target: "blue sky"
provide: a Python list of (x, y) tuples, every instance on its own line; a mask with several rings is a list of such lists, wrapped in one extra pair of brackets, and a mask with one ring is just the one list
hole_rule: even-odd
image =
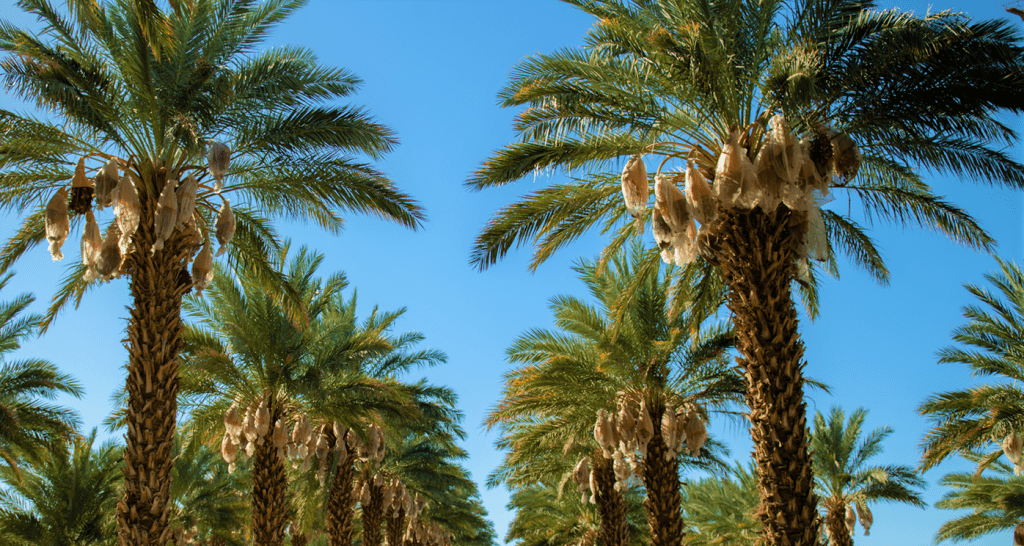
[[(492, 151), (515, 139), (510, 126), (515, 111), (498, 108), (496, 96), (514, 64), (525, 56), (577, 45), (592, 22), (589, 17), (555, 0), (314, 0), (279, 29), (267, 44), (298, 44), (312, 49), (324, 64), (348, 68), (365, 81), (351, 102), (363, 105), (398, 134), (402, 144), (378, 165), (424, 206), (430, 221), (416, 233), (372, 218), (350, 217), (341, 236), (329, 236), (313, 226), (279, 224), (284, 235), (327, 254), (322, 273), (344, 270), (359, 295), (360, 308), (409, 309), (397, 328), (424, 332), (427, 346), (447, 352), (448, 364), (424, 372), (432, 381), (452, 386), (459, 394), (467, 431), (468, 467), (479, 484), (502, 460), (493, 446), (496, 436), (482, 429), (482, 417), (500, 396), (502, 374), (509, 369), (503, 354), (513, 339), (529, 328), (552, 326), (547, 300), (558, 294), (586, 294), (568, 267), (579, 257), (595, 257), (605, 242), (596, 235), (587, 236), (550, 260), (532, 275), (527, 269), (530, 251), (522, 248), (483, 273), (468, 265), (473, 238), (496, 211), (523, 194), (558, 180), (544, 175), (480, 193), (466, 192), (461, 183)], [(888, 425), (894, 430), (878, 463), (916, 465), (927, 422), (917, 415), (916, 408), (928, 394), (965, 387), (973, 381), (964, 368), (936, 364), (935, 352), (949, 342), (950, 331), (962, 322), (960, 307), (970, 301), (962, 283), (982, 281), (982, 275), (996, 267), (993, 257), (957, 246), (938, 234), (875, 224), (873, 233), (892, 272), (892, 284), (882, 287), (846, 261), (840, 281), (828, 280), (822, 291), (822, 315), (816, 322), (802, 321), (809, 375), (832, 386), (832, 394), (811, 393), (810, 408), (825, 411), (833, 405), (868, 408), (867, 429)], [(110, 395), (122, 385), (124, 319), (128, 303), (126, 282), (121, 279), (90, 293), (78, 309), (65, 312), (46, 335), (27, 344), (17, 357), (45, 357), (84, 382), (86, 397), (69, 403), (81, 411), (86, 427), (98, 426), (110, 410)], [(965, 181), (934, 177), (928, 181), (942, 194), (974, 214), (998, 241), (998, 252), (1004, 259), (1022, 260), (1022, 195)], [(935, 531), (951, 514), (941, 510), (879, 506), (871, 536), (855, 538), (863, 546), (932, 544)], [(24, 291), (35, 292), (41, 313), (65, 270), (40, 247), (15, 266), (18, 273), (4, 299)], [(979, 19), (1004, 15), (1002, 2), (967, 3), (898, 2), (898, 7), (921, 14), (953, 8)], [(744, 431), (719, 419), (712, 431), (730, 445), (735, 459), (746, 459), (751, 447)], [(506, 491), (482, 489), (484, 502), (501, 536), (512, 516), (505, 511)], [(967, 467), (953, 461), (927, 473), (926, 501), (933, 503), (944, 493), (937, 483), (944, 473)], [(31, 24), (8, 0), (0, 0), (0, 17), (19, 24)], [(0, 217), (0, 236), (8, 237), (18, 219)], [(1010, 533), (980, 539), (973, 544), (1008, 544)], [(22, 104), (0, 95), (0, 108), (25, 110)], [(828, 207), (846, 209), (848, 200), (840, 195)], [(74, 239), (68, 259), (78, 258)], [(1011, 152), (1021, 161), (1019, 146)]]

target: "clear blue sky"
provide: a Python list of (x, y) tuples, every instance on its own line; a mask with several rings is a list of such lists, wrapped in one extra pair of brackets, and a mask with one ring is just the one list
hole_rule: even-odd
[[(595, 257), (605, 242), (593, 235), (568, 248), (531, 275), (527, 270), (529, 250), (520, 250), (481, 274), (467, 263), (473, 238), (492, 214), (524, 193), (557, 181), (547, 175), (483, 193), (467, 193), (461, 183), (492, 151), (512, 140), (512, 111), (499, 109), (495, 96), (514, 64), (525, 56), (579, 44), (591, 23), (589, 17), (555, 0), (314, 0), (274, 34), (270, 42), (310, 47), (325, 64), (347, 68), (365, 80), (352, 102), (367, 106), (377, 118), (397, 131), (402, 145), (379, 166), (425, 206), (430, 221), (416, 233), (370, 218), (351, 217), (341, 236), (328, 236), (313, 226), (282, 226), (285, 234), (328, 255), (322, 272), (345, 270), (365, 310), (375, 304), (384, 309), (409, 308), (398, 328), (424, 332), (427, 346), (447, 352), (449, 364), (424, 372), (433, 381), (454, 387), (466, 416), (468, 467), (479, 484), (499, 463), (502, 455), (494, 449), (495, 434), (482, 430), (482, 417), (500, 396), (505, 347), (527, 328), (552, 326), (546, 302), (555, 294), (585, 294), (569, 267), (577, 257)], [(960, 307), (970, 301), (961, 283), (976, 282), (996, 265), (991, 257), (956, 246), (938, 234), (875, 225), (873, 232), (892, 271), (892, 283), (884, 288), (846, 262), (841, 281), (827, 281), (822, 292), (823, 316), (816, 322), (802, 321), (809, 375), (831, 385), (833, 394), (812, 393), (811, 408), (826, 411), (833, 405), (868, 408), (867, 429), (889, 424), (894, 430), (878, 463), (917, 465), (921, 439), (928, 425), (914, 410), (928, 394), (963, 387), (973, 381), (962, 367), (936, 365), (935, 352), (949, 342), (949, 333), (961, 322)], [(70, 403), (80, 411), (87, 427), (98, 426), (110, 410), (110, 395), (122, 385), (124, 319), (128, 302), (124, 280), (94, 290), (77, 310), (65, 312), (47, 335), (26, 345), (17, 357), (45, 357), (84, 382), (86, 397)], [(1002, 258), (1022, 259), (1022, 195), (958, 180), (932, 178), (936, 191), (969, 210), (997, 238)], [(935, 531), (951, 514), (943, 510), (880, 506), (870, 537), (856, 536), (857, 545), (932, 545)], [(18, 264), (13, 288), (0, 298), (9, 299), (21, 291), (35, 292), (41, 313), (65, 270), (41, 247)], [(978, 18), (1004, 16), (1002, 2), (987, 0), (957, 4), (900, 2), (898, 7), (921, 14), (952, 8)], [(505, 490), (483, 490), (484, 502), (501, 536), (510, 520)], [(744, 430), (718, 422), (712, 430), (730, 445), (735, 458), (746, 459), (751, 447)], [(941, 498), (940, 476), (965, 464), (946, 464), (926, 474), (928, 503)], [(32, 24), (7, 0), (0, 0), (0, 17), (19, 24)], [(972, 544), (1010, 544), (1009, 532)], [(16, 218), (1, 218), (0, 237), (12, 233)], [(0, 95), (0, 108), (23, 110), (24, 106)], [(68, 259), (77, 259), (77, 240), (71, 239)], [(841, 195), (829, 207), (847, 208), (847, 199)]]

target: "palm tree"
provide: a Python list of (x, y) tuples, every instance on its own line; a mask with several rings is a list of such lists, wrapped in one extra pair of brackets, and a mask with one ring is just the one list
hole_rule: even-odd
[(1019, 265), (997, 259), (1000, 269), (984, 277), (995, 290), (973, 284), (965, 284), (966, 289), (979, 301), (962, 309), (966, 323), (954, 330), (952, 338), (961, 346), (946, 347), (939, 352), (939, 362), (965, 364), (971, 368), (973, 374), (994, 379), (987, 383), (964, 389), (930, 396), (919, 408), (920, 413), (929, 417), (933, 426), (924, 439), (924, 453), (921, 468), (926, 470), (938, 464), (950, 455), (986, 450), (987, 456), (979, 460), (980, 469), (996, 460), (1005, 451), (1015, 465), (1021, 462), (1013, 448), (1014, 437), (1024, 436), (1024, 391), (1016, 384), (1024, 379), (1024, 367), (1016, 355), (1024, 349), (1020, 332), (1024, 331), (1024, 313), (1021, 306), (1024, 301), (1024, 272)]
[[(603, 543), (598, 539), (603, 519), (595, 505), (582, 501), (581, 497), (571, 491), (563, 490), (560, 496), (558, 484), (534, 483), (514, 488), (508, 507), (515, 514), (507, 533), (506, 540), (518, 540), (522, 546), (592, 546)], [(629, 538), (628, 546), (641, 546), (649, 543), (643, 506), (644, 494), (641, 487), (630, 487), (623, 496), (626, 507), (627, 534)]]
[[(818, 528), (803, 392), (803, 351), (790, 284), (801, 275), (813, 316), (815, 279), (808, 257), (823, 261), (825, 270), (836, 272), (834, 247), (843, 251), (884, 283), (889, 274), (869, 236), (850, 216), (817, 207), (822, 197), (836, 190), (858, 198), (868, 218), (934, 228), (962, 243), (989, 250), (993, 241), (968, 214), (934, 194), (913, 167), (1019, 186), (1024, 185), (1024, 168), (1000, 150), (1017, 135), (992, 116), (999, 109), (1021, 110), (1023, 90), (1020, 37), (1006, 22), (973, 22), (950, 12), (919, 17), (894, 11), (873, 11), (874, 3), (857, 0), (568, 0), (599, 20), (581, 46), (521, 62), (501, 96), (506, 106), (525, 107), (514, 124), (521, 139), (496, 152), (466, 183), (474, 189), (508, 184), (541, 170), (559, 168), (586, 175), (572, 182), (535, 191), (499, 212), (478, 237), (471, 260), (484, 269), (519, 244), (535, 243), (534, 267), (599, 223), (612, 236), (605, 257), (636, 235), (646, 220), (650, 180), (642, 166), (645, 154), (659, 162), (652, 226), (665, 260), (691, 263), (686, 279), (708, 279), (695, 307), (708, 311), (718, 303), (716, 283), (727, 287), (747, 389), (762, 504), (765, 545), (812, 545)], [(622, 177), (604, 170), (610, 163), (628, 158)], [(689, 189), (682, 196), (676, 185), (685, 178)], [(617, 201), (622, 186), (628, 207)], [(623, 222), (628, 212), (638, 220)]]
[(754, 543), (761, 530), (761, 524), (756, 514), (760, 500), (757, 489), (757, 478), (754, 466), (738, 464), (719, 475), (713, 475), (700, 480), (687, 482), (682, 491), (682, 508), (688, 532), (682, 543), (687, 546), (746, 546)]
[(831, 546), (852, 546), (854, 526), (859, 515), (866, 536), (873, 521), (869, 505), (880, 501), (904, 503), (924, 508), (925, 504), (916, 490), (924, 489), (924, 482), (910, 467), (899, 465), (872, 466), (869, 461), (882, 452), (882, 442), (893, 432), (887, 427), (880, 427), (862, 437), (862, 426), (867, 414), (866, 409), (858, 408), (847, 419), (841, 408), (833, 407), (826, 419), (820, 412), (816, 412), (810, 442), (814, 463), (816, 492), (823, 499), (822, 508), (825, 513), (825, 530)]
[[(936, 508), (962, 511), (961, 515), (943, 524), (936, 535), (936, 542), (949, 541), (958, 542), (972, 540), (993, 533), (1014, 529), (1014, 546), (1021, 542), (1019, 538), (1024, 528), (1024, 479), (1015, 472), (1012, 466), (998, 460), (986, 465), (982, 472), (964, 473), (952, 473), (944, 476), (940, 483), (951, 489), (936, 504)], [(976, 464), (980, 464), (987, 458), (985, 453), (964, 450), (963, 457)], [(963, 514), (966, 509), (971, 512)]]
[[(650, 534), (655, 543), (679, 544), (683, 525), (679, 515), (679, 467), (707, 463), (714, 443), (708, 443), (698, 458), (686, 455), (684, 449), (663, 433), (663, 424), (675, 421), (677, 407), (705, 421), (709, 412), (738, 401), (743, 388), (741, 378), (730, 369), (726, 357), (733, 336), (718, 325), (697, 333), (688, 328), (690, 318), (670, 307), (671, 276), (649, 275), (640, 287), (634, 287), (634, 277), (648, 254), (635, 245), (630, 252), (614, 256), (606, 269), (584, 260), (575, 269), (599, 305), (595, 308), (579, 298), (562, 296), (551, 301), (558, 331), (532, 330), (515, 341), (508, 351), (510, 361), (524, 366), (507, 374), (503, 398), (484, 422), (503, 431), (499, 446), (510, 450), (491, 484), (503, 479), (514, 489), (538, 482), (557, 482), (567, 463), (586, 457), (595, 479), (590, 486), (586, 476), (575, 477), (585, 490), (589, 487), (601, 514), (597, 540), (601, 544), (624, 546), (630, 543), (622, 489), (628, 473), (627, 458), (646, 489)], [(625, 438), (608, 446), (595, 439), (595, 417), (608, 410), (616, 414), (616, 403), (652, 423), (649, 441), (644, 446), (624, 447), (627, 425), (612, 426)], [(624, 291), (636, 289), (628, 308), (616, 308)], [(695, 431), (688, 447), (694, 456), (701, 450)]]
[(8, 466), (0, 467), (0, 479), (4, 486), (0, 493), (0, 541), (6, 544), (28, 544), (42, 546), (74, 546), (107, 545), (116, 543), (116, 530), (112, 513), (116, 504), (121, 485), (120, 460), (120, 446), (111, 441), (94, 448), (96, 432), (95, 428), (88, 437), (75, 437), (70, 444), (51, 443), (37, 462), (25, 464), (18, 470)]
[[(36, 334), (36, 326), (41, 318), (37, 315), (20, 316), (35, 299), (29, 294), (23, 294), (8, 302), (0, 302), (0, 457), (16, 471), (22, 459), (41, 462), (52, 445), (62, 445), (71, 439), (79, 425), (79, 418), (74, 411), (45, 401), (64, 394), (79, 398), (83, 392), (77, 380), (66, 374), (60, 373), (53, 364), (41, 359), (10, 360), (6, 355), (19, 349), (24, 339)], [(12, 278), (11, 273), (0, 278), (0, 292)]]
[[(171, 491), (171, 503), (174, 508), (173, 522), (181, 534), (176, 541), (179, 546), (203, 544), (241, 546), (245, 543), (239, 531), (244, 528), (249, 515), (249, 508), (243, 493), (248, 472), (244, 472), (240, 469), (230, 472), (220, 453), (194, 438), (190, 440), (179, 435), (175, 453), (174, 480)], [(190, 428), (187, 423), (183, 428)]]
[[(49, 112), (45, 119), (0, 111), (0, 129), (6, 135), (0, 153), (0, 202), (13, 211), (34, 210), (1, 252), (0, 267), (5, 268), (46, 237), (56, 259), (69, 229), (83, 225), (83, 262), (72, 266), (46, 317), (47, 324), (68, 301), (78, 301), (91, 286), (86, 279), (128, 277), (132, 301), (127, 333), (129, 354), (125, 496), (117, 508), (122, 545), (164, 545), (170, 539), (169, 497), (181, 337), (180, 303), (183, 293), (208, 283), (212, 262), (211, 238), (231, 247), (231, 257), (240, 267), (272, 276), (264, 257), (278, 246), (269, 216), (312, 220), (333, 233), (342, 226), (342, 212), (369, 212), (414, 228), (423, 220), (418, 206), (358, 155), (380, 156), (394, 147), (394, 135), (359, 108), (330, 103), (353, 92), (360, 80), (347, 72), (320, 65), (310, 50), (282, 46), (256, 52), (269, 31), (303, 4), (303, 0), (188, 0), (169, 3), (72, 0), (65, 14), (46, 0), (28, 0), (18, 5), (41, 20), (40, 33), (0, 24), (0, 51), (6, 53), (1, 70), (5, 89)], [(94, 193), (98, 209), (113, 203), (115, 218), (102, 231), (91, 210)], [(68, 218), (67, 181), (74, 219)], [(186, 266), (196, 258), (190, 275)]]
[[(256, 545), (281, 545), (288, 521), (286, 455), (304, 459), (302, 471), (313, 470), (323, 478), (337, 464), (327, 504), (327, 522), (332, 544), (351, 541), (352, 467), (356, 460), (368, 458), (356, 437), (366, 420), (400, 422), (420, 416), (414, 401), (414, 391), (384, 373), (375, 376), (365, 373), (371, 362), (390, 372), (443, 361), (444, 355), (435, 351), (406, 351), (421, 338), (414, 333), (391, 337), (389, 330), (402, 313), (373, 313), (361, 324), (355, 319), (356, 297), (346, 299), (342, 293), (348, 282), (341, 273), (322, 280), (315, 276), (324, 256), (302, 248), (289, 259), (287, 245), (271, 262), (283, 278), (281, 288), (274, 292), (258, 273), (239, 269), (237, 281), (226, 275), (217, 275), (202, 298), (191, 295), (185, 299), (185, 310), (195, 322), (186, 328), (184, 362), (187, 378), (183, 385), (199, 431), (216, 431), (222, 419), (226, 426), (222, 446), (226, 459), (247, 453), (252, 459), (252, 529)], [(229, 423), (233, 411), (237, 430), (231, 431)], [(315, 454), (318, 466), (310, 465)]]

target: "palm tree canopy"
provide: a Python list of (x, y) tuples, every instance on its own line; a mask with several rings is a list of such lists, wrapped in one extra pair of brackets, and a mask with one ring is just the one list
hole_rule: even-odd
[(964, 286), (978, 301), (962, 309), (966, 322), (953, 332), (952, 338), (959, 345), (946, 347), (939, 351), (939, 362), (964, 364), (970, 367), (973, 375), (988, 379), (987, 383), (956, 391), (931, 395), (919, 408), (920, 414), (928, 416), (933, 425), (923, 441), (924, 454), (921, 466), (926, 471), (952, 454), (991, 449), (990, 441), (997, 445), (980, 463), (983, 467), (1003, 454), (999, 445), (1011, 433), (1024, 434), (1024, 393), (1016, 382), (1024, 380), (1024, 364), (1020, 357), (1024, 349), (1024, 274), (1019, 264), (998, 260), (999, 270), (985, 275), (990, 287), (968, 284)]
[[(10, 465), (17, 466), (17, 460), (23, 458), (38, 461), (45, 457), (49, 444), (62, 444), (71, 438), (81, 421), (73, 410), (51, 403), (57, 396), (63, 394), (80, 397), (83, 392), (79, 382), (69, 375), (60, 372), (52, 363), (38, 359), (12, 360), (7, 355), (20, 348), (23, 339), (35, 335), (40, 316), (36, 315), (21, 316), (34, 299), (31, 295), (23, 294), (8, 302), (0, 302), (0, 456)], [(13, 276), (9, 273), (0, 278), (0, 291), (4, 288)]]
[[(712, 173), (728, 132), (756, 121), (764, 126), (768, 114), (782, 112), (793, 130), (804, 134), (830, 126), (851, 136), (861, 148), (863, 163), (856, 177), (832, 180), (832, 191), (858, 201), (866, 220), (932, 228), (963, 244), (990, 250), (994, 241), (968, 213), (934, 193), (917, 172), (916, 168), (1017, 187), (1024, 186), (1024, 167), (1003, 151), (1018, 135), (992, 115), (1001, 110), (1020, 112), (1024, 104), (1021, 35), (1005, 21), (972, 21), (948, 11), (920, 17), (893, 10), (877, 10), (874, 2), (857, 0), (629, 0), (565, 0), (598, 19), (580, 46), (526, 59), (519, 64), (499, 97), (505, 107), (524, 107), (514, 123), (520, 139), (495, 152), (466, 183), (472, 190), (511, 183), (540, 171), (563, 170), (576, 178), (536, 191), (500, 211), (479, 234), (470, 261), (481, 268), (489, 267), (515, 246), (534, 245), (533, 268), (592, 228), (610, 235), (607, 257), (638, 232), (642, 222), (623, 222), (627, 211), (620, 203), (619, 169), (626, 158), (638, 154), (649, 156), (649, 172), (683, 166), (684, 159), (692, 159), (705, 173)], [(829, 242), (882, 282), (889, 274), (875, 244), (852, 214), (823, 210)], [(835, 252), (830, 252), (824, 269), (836, 273)]]
[(203, 297), (190, 296), (185, 299), (185, 311), (193, 320), (186, 329), (182, 391), (200, 429), (214, 430), (231, 402), (240, 399), (245, 403), (271, 395), (282, 401), (289, 410), (301, 410), (316, 418), (356, 425), (363, 418), (414, 421), (420, 417), (417, 397), (444, 396), (425, 384), (404, 384), (397, 377), (412, 368), (445, 362), (445, 354), (435, 350), (410, 350), (423, 337), (415, 332), (393, 335), (391, 330), (404, 311), (380, 312), (375, 307), (361, 323), (356, 316), (356, 297), (342, 294), (348, 283), (341, 272), (321, 279), (315, 275), (324, 256), (303, 247), (290, 257), (287, 243), (271, 262), (284, 281), (278, 288), (268, 285), (261, 275), (239, 269), (237, 279), (218, 274)]
[(38, 462), (25, 465), (19, 470), (8, 467), (0, 467), (0, 480), (5, 485), (0, 494), (0, 545), (30, 544), (40, 546), (83, 546), (116, 543), (116, 534), (112, 514), (119, 497), (122, 478), (121, 467), (121, 447), (110, 440), (98, 447), (94, 446), (96, 433), (95, 428), (88, 437), (77, 437), (69, 444), (51, 444), (45, 457)]
[[(712, 325), (696, 332), (690, 329), (691, 318), (677, 311), (668, 301), (673, 293), (671, 274), (635, 275), (638, 268), (643, 267), (648, 254), (637, 245), (615, 256), (606, 269), (584, 259), (574, 268), (596, 305), (574, 296), (553, 297), (551, 304), (557, 330), (532, 329), (515, 340), (508, 350), (509, 362), (522, 366), (507, 373), (503, 396), (484, 422), (503, 431), (498, 446), (509, 450), (504, 463), (488, 478), (491, 486), (507, 480), (514, 488), (550, 478), (552, 470), (558, 473), (555, 481), (577, 461), (598, 448), (592, 429), (599, 409), (615, 411), (614, 401), (621, 392), (665, 391), (678, 408), (689, 402), (700, 407), (705, 419), (711, 411), (724, 410), (742, 398), (743, 379), (730, 368), (726, 356), (732, 342), (731, 332), (722, 325)], [(685, 456), (680, 459), (687, 465), (706, 464), (722, 453), (720, 444), (710, 440), (701, 456), (703, 461)]]
[(827, 504), (846, 505), (853, 503), (860, 505), (882, 501), (905, 503), (924, 508), (924, 503), (918, 491), (924, 487), (924, 482), (910, 467), (901, 465), (871, 465), (870, 460), (882, 453), (882, 442), (893, 432), (885, 425), (866, 434), (861, 428), (868, 412), (863, 408), (857, 408), (847, 419), (844, 410), (834, 406), (827, 417), (816, 411), (810, 438), (810, 447), (813, 452), (814, 473), (817, 492)]
[(682, 506), (684, 513), (684, 521), (689, 529), (683, 544), (690, 546), (744, 546), (754, 543), (761, 529), (761, 523), (755, 515), (760, 501), (757, 478), (752, 464), (748, 466), (738, 463), (721, 473), (698, 480), (687, 482), (682, 490)]
[[(47, 0), (23, 0), (17, 5), (40, 19), (43, 28), (37, 34), (0, 21), (0, 52), (4, 53), (0, 77), (6, 90), (38, 106), (45, 114), (42, 118), (0, 110), (0, 128), (6, 136), (0, 148), (0, 203), (9, 210), (32, 211), (0, 256), (2, 269), (45, 238), (42, 206), (57, 188), (67, 186), (81, 157), (90, 175), (111, 157), (130, 170), (143, 200), (157, 198), (161, 176), (182, 177), (194, 173), (200, 185), (196, 212), (206, 237), (210, 236), (220, 199), (231, 198), (237, 226), (231, 254), (239, 262), (268, 274), (263, 257), (278, 247), (269, 217), (311, 220), (333, 233), (343, 227), (342, 213), (370, 213), (415, 228), (425, 219), (418, 205), (362, 156), (377, 158), (394, 148), (396, 136), (361, 107), (336, 104), (356, 91), (361, 81), (346, 70), (323, 66), (309, 49), (288, 46), (259, 48), (272, 29), (305, 4), (304, 0), (190, 0), (163, 5), (156, 2), (72, 1), (65, 13)], [(212, 140), (230, 147), (230, 166), (223, 192), (218, 192), (206, 163), (206, 146)], [(79, 301), (88, 285), (81, 279), (85, 266), (73, 264), (47, 317), (48, 322), (68, 300)], [(82, 224), (80, 215), (73, 217), (72, 228)]]
[[(936, 504), (936, 508), (961, 511), (961, 515), (944, 523), (936, 534), (936, 542), (948, 541), (959, 542), (971, 540), (990, 534), (1015, 528), (1024, 518), (1024, 477), (1016, 475), (1012, 466), (1002, 461), (988, 463), (983, 472), (965, 473), (952, 473), (943, 477), (940, 484), (950, 489)], [(963, 457), (976, 464), (981, 465), (988, 456), (984, 453), (973, 451), (964, 451)], [(965, 509), (971, 512), (964, 514)]]

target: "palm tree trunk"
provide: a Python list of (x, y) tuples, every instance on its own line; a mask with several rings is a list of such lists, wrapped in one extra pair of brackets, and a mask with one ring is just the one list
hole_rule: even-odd
[(327, 512), (326, 524), (329, 546), (352, 546), (354, 527), (353, 526), (354, 506), (356, 502), (353, 486), (355, 454), (350, 452), (347, 458), (338, 461), (338, 466), (333, 478), (326, 508)]
[[(256, 448), (252, 460), (253, 491), (252, 496), (253, 537), (255, 546), (283, 546), (288, 522), (287, 475), (284, 459), (280, 455), (278, 448), (274, 447), (269, 434)], [(272, 402), (270, 424), (276, 423), (283, 415), (281, 408)]]
[(301, 533), (290, 533), (291, 541), (291, 546), (305, 546), (308, 542), (308, 535)]
[(382, 521), (384, 513), (383, 496), (383, 486), (374, 486), (372, 477), (368, 477), (369, 488), (370, 492), (370, 501), (368, 505), (362, 507), (362, 546), (380, 546), (383, 538), (382, 533)]
[(748, 211), (723, 210), (719, 222), (719, 241), (722, 274), (729, 287), (729, 307), (733, 314), (738, 349), (742, 356), (737, 360), (745, 373), (751, 425), (761, 500), (759, 517), (763, 524), (760, 546), (811, 546), (816, 543), (820, 522), (813, 486), (812, 467), (807, 448), (807, 432), (802, 371), (803, 348), (797, 327), (797, 316), (790, 288), (795, 275), (795, 261), (807, 227), (806, 214), (792, 212), (781, 205), (772, 216), (758, 209)]
[(621, 493), (614, 488), (616, 482), (614, 472), (612, 460), (597, 454), (592, 457), (597, 485), (596, 500), (600, 516), (600, 523), (597, 542), (603, 546), (629, 546), (629, 533), (626, 516), (626, 508), (624, 499)]
[(406, 518), (404, 507), (397, 507), (397, 511), (393, 504), (388, 510), (386, 516), (386, 530), (387, 542), (389, 546), (403, 546), (403, 538)]
[(647, 493), (645, 505), (651, 540), (651, 546), (679, 546), (683, 536), (683, 528), (681, 510), (680, 484), (678, 474), (678, 459), (674, 457), (667, 461), (665, 456), (667, 447), (662, 436), (660, 424), (665, 408), (660, 400), (654, 403), (650, 409), (652, 421), (657, 424), (654, 428), (654, 435), (647, 447), (647, 455), (642, 459), (641, 474)]
[(844, 504), (839, 504), (835, 506), (829, 506), (824, 524), (829, 533), (829, 546), (853, 546), (852, 532), (846, 526), (846, 510)]
[(130, 279), (129, 285), (132, 302), (127, 328), (129, 358), (126, 385), (128, 397), (125, 416), (127, 428), (124, 456), (124, 494), (117, 507), (118, 539), (120, 546), (165, 546), (172, 538), (172, 528), (168, 523), (170, 515), (169, 497), (171, 485), (172, 455), (176, 425), (179, 355), (182, 346), (180, 313), (182, 296), (191, 286), (191, 279), (184, 280), (181, 273), (194, 246), (192, 238), (176, 231), (163, 250), (151, 254), (150, 249), (155, 242), (152, 199), (142, 199), (140, 226), (132, 239), (136, 250), (127, 256), (125, 266)]

